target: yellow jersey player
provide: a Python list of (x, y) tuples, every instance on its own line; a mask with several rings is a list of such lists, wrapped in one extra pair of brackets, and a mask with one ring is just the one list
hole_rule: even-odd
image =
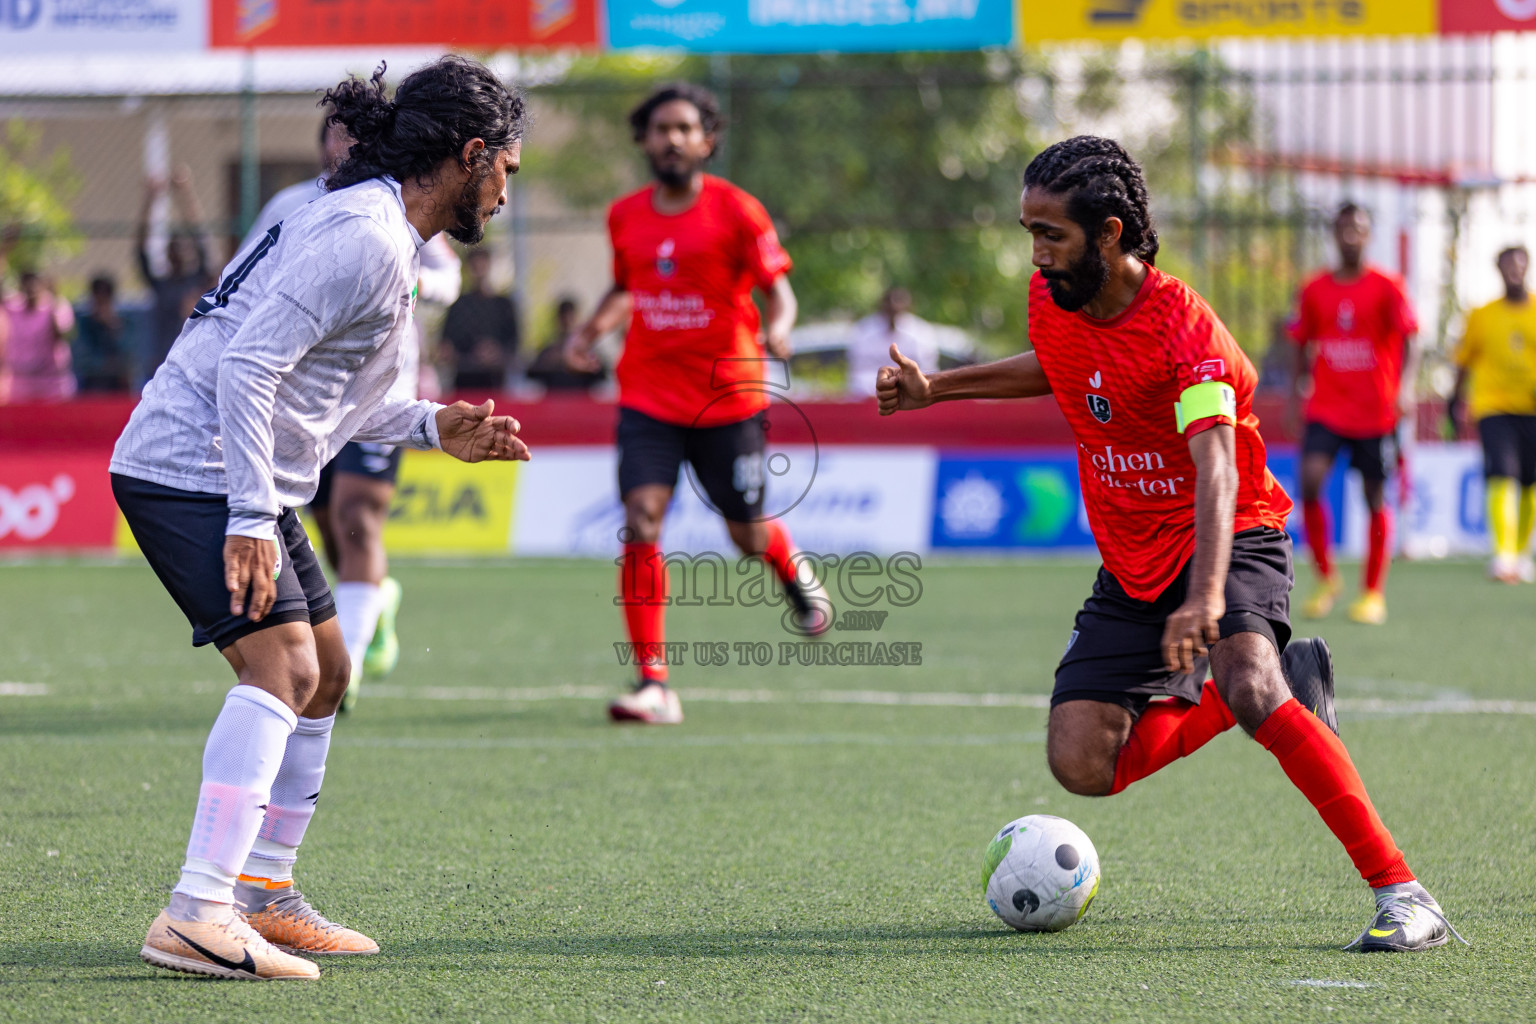
[(1536, 582), (1536, 569), (1530, 553), (1533, 526), (1536, 522), (1536, 305), (1531, 302), (1525, 283), (1529, 259), (1526, 248), (1517, 245), (1498, 254), (1497, 265), (1505, 287), (1505, 297), (1476, 309), (1468, 316), (1463, 337), (1453, 356), (1459, 370), (1448, 412), (1454, 434), (1457, 430), (1465, 398), (1466, 412), (1476, 421), (1484, 453), (1488, 524), (1492, 548), (1489, 576), (1505, 583)]

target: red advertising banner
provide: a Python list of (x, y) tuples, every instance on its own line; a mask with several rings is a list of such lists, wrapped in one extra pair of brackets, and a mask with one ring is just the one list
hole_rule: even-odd
[(1440, 0), (1439, 29), (1443, 34), (1482, 33), (1505, 31), (1536, 31), (1536, 0)]
[(473, 49), (594, 47), (598, 44), (596, 0), (209, 0), (209, 39), (212, 47), (293, 47), (375, 45), (449, 45)]
[(117, 512), (108, 474), (110, 450), (95, 452), (71, 453), (6, 454), (0, 461), (0, 549), (30, 549), (47, 550), (80, 549), (110, 550), (113, 546)]

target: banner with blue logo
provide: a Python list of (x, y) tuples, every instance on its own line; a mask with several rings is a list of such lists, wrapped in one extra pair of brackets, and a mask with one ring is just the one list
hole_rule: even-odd
[(1006, 549), (1092, 549), (1096, 548), (1083, 511), (1076, 455), (1071, 449), (1023, 451), (954, 453), (941, 451), (935, 478), (934, 509), (931, 543), (933, 548)]
[(606, 6), (611, 48), (660, 47), (712, 53), (768, 53), (842, 51), (968, 50), (1011, 43), (1013, 32), (1013, 6), (1010, 0), (610, 0)]
[[(933, 549), (1096, 551), (1083, 506), (1076, 453), (1071, 449), (1017, 449), (999, 451), (941, 452), (935, 473), (931, 543)], [(1298, 541), (1302, 539), (1297, 463), (1294, 449), (1270, 449), (1269, 468), (1297, 504), (1287, 528)], [(1324, 491), (1334, 513), (1331, 526), (1335, 545), (1346, 539), (1345, 466), (1337, 466)]]

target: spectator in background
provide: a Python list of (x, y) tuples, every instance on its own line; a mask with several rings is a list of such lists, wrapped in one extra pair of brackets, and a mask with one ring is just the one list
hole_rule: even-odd
[(465, 258), (470, 287), (448, 309), (443, 326), (443, 338), (446, 343), (438, 357), (452, 370), (454, 390), (498, 390), (503, 387), (519, 345), (519, 332), (516, 306), (509, 297), (493, 292), (490, 282), (490, 253), (484, 249), (474, 249)]
[(584, 390), (606, 379), (606, 371), (600, 370), (588, 372), (569, 369), (564, 357), (565, 342), (577, 331), (580, 322), (578, 306), (574, 298), (567, 296), (559, 300), (556, 310), (556, 329), (553, 337), (541, 350), (526, 372), (528, 379), (541, 383), (549, 390)]
[[(203, 221), (203, 213), (192, 189), (190, 169), (180, 164), (173, 174), (168, 186), (163, 179), (151, 179), (147, 184), (136, 238), (142, 276), (153, 295), (149, 335), (139, 376), (147, 380), (163, 361), (181, 331), (199, 296), (212, 286), (211, 274), (215, 266), (213, 241)], [(165, 248), (163, 270), (150, 250), (151, 216), (157, 201), (168, 188), (182, 221), (182, 227), (170, 235)]]
[(80, 392), (119, 392), (128, 390), (124, 324), (115, 304), (116, 287), (114, 278), (102, 273), (91, 280), (89, 302), (77, 315), (77, 333), (72, 347), (73, 367)]
[(73, 311), (67, 302), (58, 297), (36, 272), (24, 271), (20, 276), (20, 293), (7, 299), (4, 304), (9, 324), (9, 337), (0, 366), (0, 378), (8, 378), (8, 385), (0, 383), (0, 393), (9, 392), (9, 400), (14, 403), (60, 401), (71, 398), (76, 390), (67, 338), (74, 325)]
[(873, 396), (879, 369), (890, 363), (890, 345), (897, 344), (902, 352), (927, 371), (939, 370), (939, 338), (930, 324), (911, 313), (912, 298), (905, 288), (893, 286), (884, 293), (878, 312), (862, 319), (854, 325), (847, 351), (848, 371), (848, 391), (850, 395)]

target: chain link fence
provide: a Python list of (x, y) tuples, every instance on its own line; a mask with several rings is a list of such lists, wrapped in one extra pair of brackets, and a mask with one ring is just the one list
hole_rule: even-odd
[[(919, 316), (965, 330), (983, 352), (1000, 353), (1027, 345), (1028, 237), (1017, 227), (1019, 178), (1029, 157), (1053, 140), (1083, 131), (1120, 137), (1146, 167), (1163, 242), (1158, 264), (1199, 287), (1272, 381), (1282, 370), (1275, 339), (1305, 274), (1331, 261), (1331, 211), (1347, 197), (1372, 209), (1377, 229), (1370, 256), (1408, 279), (1432, 348), (1443, 349), (1456, 332), (1460, 309), (1496, 297), (1493, 253), (1526, 238), (1536, 218), (1536, 143), (1517, 124), (1536, 96), (1524, 54), (1485, 40), (1470, 43), (1250, 44), (1167, 51), (1134, 47), (1019, 53), (585, 60), (528, 90), (536, 122), (509, 208), (488, 234), (494, 280), (518, 298), (524, 338), (537, 345), (553, 338), (555, 302), (568, 296), (587, 310), (608, 285), (606, 202), (645, 179), (622, 115), (657, 80), (688, 76), (718, 91), (729, 125), (714, 169), (758, 195), (777, 220), (794, 258), (804, 321), (840, 321), (868, 314), (886, 286), (906, 286)], [(90, 96), (31, 95), (10, 81), (0, 88), (0, 230), (10, 242), (8, 292), (24, 265), (37, 268), (68, 298), (84, 302), (92, 278), (111, 277), (135, 334), (131, 384), (147, 375), (149, 280), (172, 272), (173, 250), (207, 247), (206, 274), (217, 273), (259, 205), (280, 188), (319, 174), (317, 92)], [(145, 181), (173, 178), (186, 186), (152, 195)]]

